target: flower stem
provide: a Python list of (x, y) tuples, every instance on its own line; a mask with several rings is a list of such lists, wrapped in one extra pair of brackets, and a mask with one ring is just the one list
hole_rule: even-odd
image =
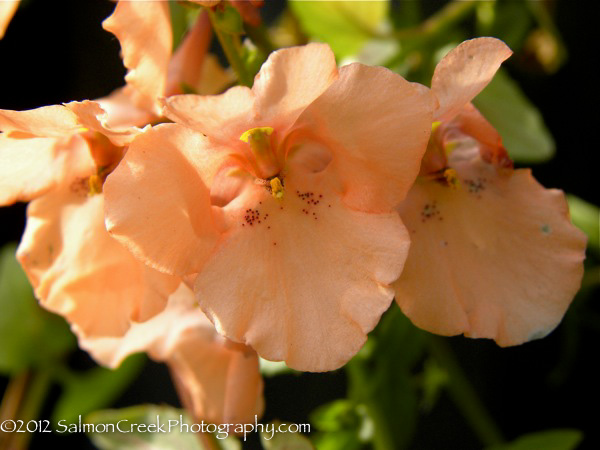
[(479, 398), (463, 372), (451, 349), (442, 338), (431, 336), (429, 340), (429, 348), (431, 353), (441, 366), (447, 371), (449, 378), (447, 389), (454, 402), (483, 444), (487, 446), (503, 443), (504, 439), (499, 429)]
[(239, 36), (228, 33), (221, 29), (218, 24), (215, 16), (215, 12), (208, 8), (206, 8), (213, 29), (216, 35), (228, 61), (237, 76), (239, 84), (250, 87), (252, 86), (253, 80), (247, 69), (245, 64), (240, 55), (239, 50), (240, 45), (239, 40)]
[(365, 405), (368, 415), (373, 421), (375, 429), (373, 435), (373, 448), (376, 450), (394, 450), (395, 448), (393, 436), (388, 424), (385, 416), (376, 402), (367, 390), (370, 385), (368, 377), (361, 362), (357, 360), (353, 360), (345, 366), (349, 382), (349, 396)]

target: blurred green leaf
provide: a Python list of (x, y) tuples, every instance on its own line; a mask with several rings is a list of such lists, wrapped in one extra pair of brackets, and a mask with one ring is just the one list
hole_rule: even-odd
[(298, 19), (303, 30), (310, 38), (328, 43), (338, 58), (352, 56), (359, 52), (368, 40), (378, 37), (385, 20), (388, 16), (389, 8), (389, 1), (365, 1), (361, 2), (349, 1), (313, 1), (289, 0), (289, 6)]
[(272, 430), (277, 430), (282, 423), (278, 421), (273, 421), (267, 425), (266, 429), (260, 433), (261, 441), (262, 445), (265, 450), (312, 450), (314, 448), (309, 439), (301, 433), (289, 432), (279, 432), (273, 431), (271, 434), (269, 426), (273, 426)]
[(358, 404), (363, 403), (366, 407), (366, 413), (374, 425), (373, 440), (378, 441), (378, 445), (399, 449), (406, 448), (412, 438), (416, 425), (418, 413), (418, 401), (417, 386), (412, 373), (416, 365), (424, 355), (426, 335), (410, 323), (397, 307), (392, 307), (384, 316), (376, 330), (369, 338), (373, 347), (368, 353), (359, 352), (346, 366), (350, 382), (349, 397)]
[(299, 374), (301, 373), (290, 368), (282, 361), (278, 361), (278, 362), (266, 360), (262, 358), (259, 358), (259, 365), (261, 374), (265, 376), (270, 377), (283, 374)]
[(534, 21), (530, 10), (525, 2), (505, 1), (497, 1), (495, 2), (478, 2), (477, 9), (477, 15), (478, 35), (483, 36), (493, 36), (504, 41), (513, 51), (518, 51), (523, 45), (529, 30), (533, 27)]
[(64, 420), (68, 423), (76, 422), (79, 415), (85, 415), (95, 410), (109, 406), (119, 397), (141, 372), (146, 359), (143, 354), (129, 356), (116, 370), (112, 370), (100, 367), (94, 368), (83, 373), (68, 372), (62, 380), (63, 386), (63, 392), (56, 404), (53, 414), (53, 421)]
[(424, 410), (428, 411), (432, 410), (443, 389), (448, 382), (449, 378), (447, 371), (440, 366), (435, 359), (429, 359), (425, 361), (422, 377), (423, 393), (422, 406)]
[(8, 244), (0, 250), (0, 337), (0, 372), (7, 374), (14, 374), (28, 368), (39, 367), (53, 364), (61, 358), (75, 346), (75, 340), (66, 323), (63, 319), (46, 311), (38, 305), (26, 276), (15, 258), (16, 244)]
[(509, 443), (489, 447), (485, 450), (572, 450), (576, 448), (583, 438), (583, 434), (580, 430), (566, 429), (560, 430), (552, 430), (527, 434)]
[[(120, 409), (98, 411), (90, 414), (86, 418), (86, 423), (95, 425), (98, 432), (88, 433), (92, 441), (100, 450), (154, 450), (202, 450), (203, 448), (196, 433), (186, 430), (184, 425), (181, 432), (181, 423), (189, 425), (193, 423), (187, 416), (185, 412), (171, 407), (151, 405), (141, 405)], [(100, 432), (107, 424), (115, 424), (119, 423), (120, 430), (129, 432)], [(134, 425), (145, 424), (140, 430), (135, 426), (132, 433), (130, 426)]]
[(540, 113), (537, 109), (525, 96), (517, 84), (506, 72), (501, 69), (490, 83), (473, 101), (475, 105), (486, 118), (498, 131), (503, 139), (504, 145), (512, 159), (517, 162), (526, 163), (542, 162), (548, 160), (553, 156), (555, 149), (555, 144), (551, 135), (547, 129)]
[(310, 420), (318, 432), (314, 435), (313, 440), (318, 450), (334, 450), (357, 449), (361, 448), (364, 442), (369, 440), (371, 436), (365, 436), (363, 431), (365, 427), (364, 421), (369, 420), (364, 411), (361, 415), (360, 410), (355, 402), (345, 399), (341, 399), (322, 405), (311, 413)]
[(600, 210), (597, 206), (587, 202), (573, 195), (568, 194), (567, 197), (571, 219), (574, 225), (581, 229), (588, 237), (588, 248), (592, 248), (595, 252), (600, 253)]

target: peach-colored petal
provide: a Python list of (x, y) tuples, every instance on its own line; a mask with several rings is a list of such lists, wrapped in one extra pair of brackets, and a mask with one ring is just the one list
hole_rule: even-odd
[(211, 211), (209, 185), (214, 174), (227, 155), (207, 146), (206, 137), (176, 124), (164, 124), (153, 128), (140, 135), (132, 142), (126, 155), (114, 172), (109, 175), (104, 185), (104, 192), (106, 196), (106, 221), (109, 231), (138, 257), (160, 270), (181, 275), (197, 272), (215, 244), (217, 237)]
[(567, 205), (562, 191), (545, 189), (537, 183), (528, 170), (514, 171), (483, 162), (477, 152), (463, 152), (453, 162), (452, 167), (457, 171), (461, 187), (456, 190), (434, 181), (421, 180), (416, 183), (401, 207), (401, 215), (411, 235), (411, 247), (404, 271), (395, 285), (396, 300), (404, 312), (416, 325), (429, 331), (446, 335), (464, 334), (470, 337), (494, 338), (501, 346), (513, 345), (544, 336), (556, 327), (578, 289), (583, 272), (586, 237), (569, 222)]
[(440, 105), (434, 116), (435, 120), (448, 120), (455, 116), (463, 106), (472, 100), (491, 80), (503, 61), (513, 53), (502, 41), (494, 38), (476, 38), (462, 43), (447, 54), (436, 67), (432, 81), (432, 90), (437, 97)]
[(254, 422), (255, 415), (260, 416), (264, 408), (264, 401), (262, 396), (263, 384), (259, 369), (258, 355), (251, 348), (240, 344), (229, 343), (223, 338), (215, 335), (212, 342), (203, 340), (203, 331), (197, 328), (185, 330), (181, 335), (178, 347), (166, 360), (169, 366), (182, 402), (198, 421), (202, 419), (215, 423), (226, 423), (237, 424)]
[(344, 201), (353, 207), (366, 211), (384, 211), (394, 207), (404, 198), (419, 171), (420, 161), (426, 149), (431, 129), (433, 103), (430, 91), (422, 85), (410, 83), (387, 69), (356, 64), (352, 64), (341, 68), (339, 78), (319, 97), (305, 109), (296, 122), (295, 128), (321, 141), (333, 154), (332, 164), (344, 183)]
[(133, 126), (123, 127), (119, 129), (113, 129), (108, 123), (108, 113), (103, 109), (99, 103), (92, 101), (86, 100), (81, 102), (74, 102), (66, 103), (64, 106), (75, 114), (80, 124), (86, 128), (100, 133), (105, 136), (118, 146), (125, 146), (141, 131)]
[(250, 0), (230, 0), (230, 4), (237, 10), (245, 22), (253, 26), (259, 26), (261, 23), (261, 17), (257, 7), (262, 6), (263, 2), (258, 2)]
[(173, 277), (154, 271), (140, 263), (125, 249), (110, 237), (104, 228), (103, 195), (88, 196), (86, 178), (79, 178), (67, 183), (29, 204), (26, 230), (16, 254), (32, 283), (36, 295), (44, 307), (63, 316), (70, 322), (77, 333), (83, 336), (119, 336), (127, 332), (130, 320), (144, 320), (159, 312), (165, 305), (168, 295), (177, 287), (178, 281)]
[(8, 26), (18, 7), (21, 0), (2, 0), (0, 3), (0, 39), (2, 39)]
[(165, 96), (169, 96), (182, 93), (182, 84), (195, 88), (199, 87), (202, 74), (203, 64), (211, 41), (212, 31), (207, 13), (203, 12), (198, 18), (196, 22), (177, 49), (169, 64)]
[(60, 105), (52, 105), (31, 110), (21, 111), (0, 110), (0, 131), (7, 133), (21, 132), (37, 136), (48, 137), (62, 137), (82, 131), (82, 127), (75, 114), (65, 107)]
[(107, 114), (106, 121), (106, 126), (117, 129), (120, 128), (134, 126), (140, 127), (149, 123), (155, 120), (157, 116), (151, 112), (137, 106), (136, 101), (136, 94), (132, 87), (127, 85), (114, 91), (108, 96), (95, 100)]
[(334, 55), (328, 45), (314, 43), (305, 46), (288, 48), (271, 53), (254, 80), (253, 90), (256, 96), (256, 108), (259, 113), (261, 121), (281, 130), (290, 126), (304, 109), (327, 89), (339, 77)]
[(253, 91), (244, 86), (235, 86), (222, 94), (213, 96), (183, 95), (172, 96), (164, 100), (163, 115), (176, 122), (198, 131), (218, 142), (228, 143), (238, 141), (243, 132), (255, 126), (256, 114), (254, 110), (255, 97)]
[(43, 138), (39, 137), (25, 138), (13, 138), (0, 133), (0, 205), (7, 205), (19, 201), (28, 201), (41, 195), (59, 184), (69, 176), (87, 172), (94, 166), (87, 145), (83, 139), (78, 135), (62, 138)]
[(279, 202), (262, 185), (250, 184), (222, 210), (227, 229), (221, 242), (196, 278), (195, 287), (200, 305), (221, 333), (233, 340), (252, 346), (262, 357), (272, 360), (285, 360), (289, 366), (299, 370), (323, 371), (336, 369), (349, 360), (362, 346), (368, 333), (376, 324), (391, 302), (392, 294), (387, 285), (398, 277), (408, 249), (407, 234), (397, 214), (368, 214), (347, 208), (332, 188), (332, 176), (325, 170), (313, 175), (295, 169), (285, 181), (286, 195)]
[(219, 2), (220, 4), (221, 0), (190, 0), (191, 2), (199, 4), (206, 7), (211, 7), (216, 6)]
[(156, 104), (157, 99), (164, 95), (166, 83), (168, 66), (172, 50), (172, 35), (168, 2), (164, 1), (119, 1), (112, 15), (103, 22), (103, 27), (118, 38), (121, 45), (124, 63), (129, 70), (125, 78), (127, 83), (134, 87), (140, 93), (139, 106), (149, 111), (159, 113)]
[(258, 369), (258, 359), (256, 353), (249, 348), (239, 344), (234, 344), (219, 336), (210, 322), (198, 307), (191, 289), (182, 284), (169, 298), (167, 308), (146, 322), (132, 324), (126, 335), (121, 338), (89, 338), (80, 340), (80, 346), (91, 353), (96, 360), (111, 367), (116, 367), (130, 354), (147, 350), (152, 358), (169, 364), (184, 404), (199, 419), (217, 423), (242, 423), (253, 419), (255, 414), (260, 415), (263, 407), (262, 392), (262, 381)]

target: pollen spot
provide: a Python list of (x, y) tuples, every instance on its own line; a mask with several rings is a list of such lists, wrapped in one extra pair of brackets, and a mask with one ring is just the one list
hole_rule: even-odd
[(432, 201), (434, 202), (425, 204), (421, 212), (421, 221), (424, 222), (432, 218), (437, 217), (441, 219), (439, 210), (437, 207), (437, 201)]
[(475, 180), (469, 179), (464, 180), (464, 181), (467, 186), (470, 193), (478, 194), (486, 188), (486, 179), (484, 178), (479, 177)]
[(552, 229), (551, 229), (550, 225), (546, 224), (543, 224), (540, 228), (542, 233), (545, 235), (549, 235), (552, 233)]

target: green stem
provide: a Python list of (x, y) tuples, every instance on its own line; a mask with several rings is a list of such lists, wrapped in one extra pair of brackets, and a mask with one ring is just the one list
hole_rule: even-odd
[(370, 384), (364, 370), (361, 361), (354, 360), (346, 365), (346, 371), (349, 381), (350, 398), (359, 399), (365, 406), (369, 416), (374, 421), (375, 430), (373, 436), (373, 448), (376, 450), (395, 450), (393, 435), (387, 423), (386, 417), (381, 410), (376, 402), (372, 400), (372, 396), (365, 390)]
[(449, 380), (447, 388), (450, 395), (454, 402), (483, 444), (487, 446), (503, 443), (504, 439), (499, 429), (495, 423), (466, 377), (451, 349), (448, 345), (442, 338), (431, 336), (429, 340), (429, 348), (431, 353), (441, 365), (449, 373)]
[[(17, 417), (27, 424), (31, 421), (37, 420), (45, 401), (51, 385), (52, 376), (49, 370), (44, 370), (36, 373), (33, 373), (20, 408)], [(24, 433), (13, 433), (11, 445), (11, 450), (23, 450), (28, 448), (29, 442), (34, 433), (26, 432)]]
[(238, 41), (240, 37), (225, 32), (219, 28), (215, 15), (215, 12), (208, 8), (206, 8), (213, 29), (225, 54), (226, 57), (237, 76), (239, 84), (246, 86), (251, 87), (253, 83), (253, 79), (247, 70), (245, 64), (241, 58), (238, 50), (240, 45)]

